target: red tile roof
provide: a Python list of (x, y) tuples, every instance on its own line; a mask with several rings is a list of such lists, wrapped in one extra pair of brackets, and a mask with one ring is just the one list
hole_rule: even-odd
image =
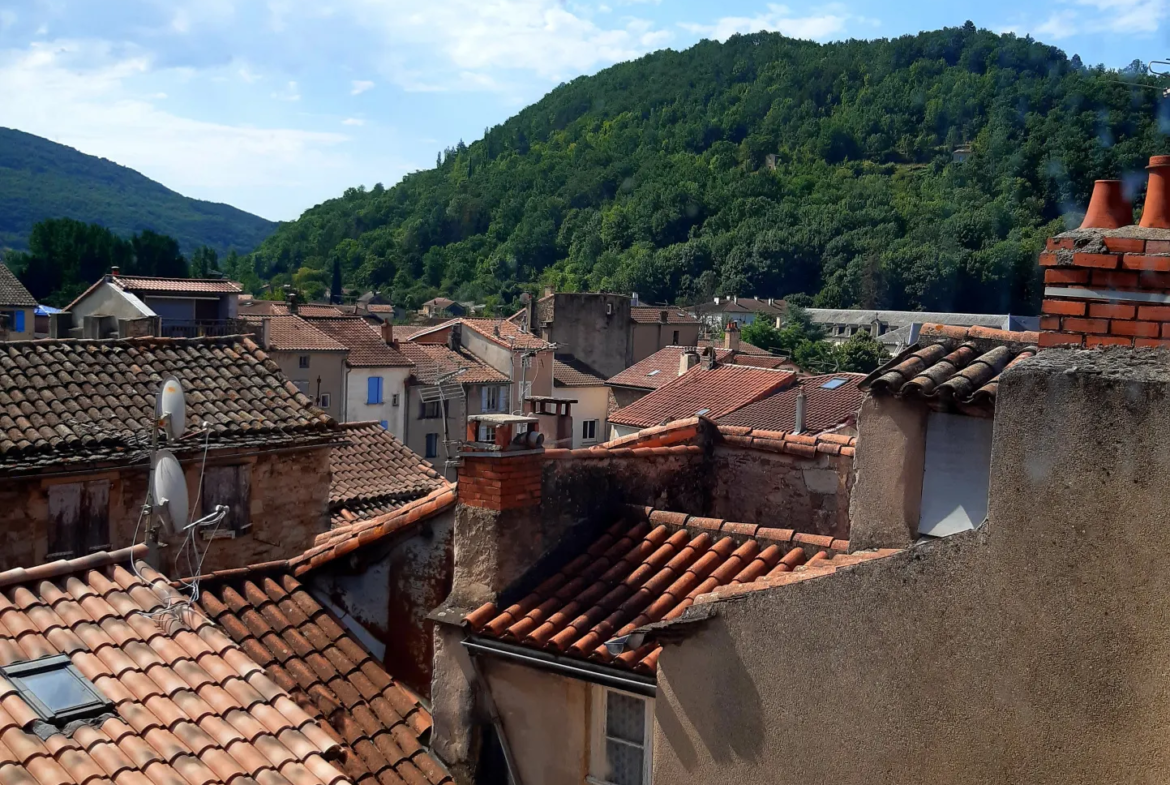
[(654, 306), (632, 306), (630, 310), (632, 321), (636, 323), (663, 323), (662, 314), (666, 314), (666, 323), (673, 324), (690, 324), (697, 325), (701, 322), (690, 314), (675, 307), (665, 306), (660, 307)]
[(442, 375), (461, 369), (465, 372), (454, 378), (465, 384), (489, 384), (496, 383), (507, 384), (510, 378), (463, 350), (452, 350), (445, 344), (434, 344), (407, 342), (399, 344), (399, 350), (416, 366), (413, 375), (419, 382), (426, 384), (434, 384)]
[(299, 316), (288, 315), (254, 318), (247, 319), (259, 332), (262, 322), (268, 321), (268, 348), (275, 351), (330, 351), (345, 352), (346, 347)]
[[(738, 353), (744, 355), (771, 357), (777, 356), (770, 352), (754, 345), (746, 341), (740, 340)], [(723, 341), (701, 338), (698, 341), (699, 348), (714, 347), (719, 350), (724, 350)]]
[(884, 556), (896, 551), (872, 551), (846, 555), (848, 542), (823, 536), (637, 507), (626, 519), (616, 522), (581, 553), (514, 603), (502, 597), (501, 607), (489, 602), (466, 616), (464, 622), (478, 635), (578, 659), (586, 659), (616, 668), (654, 674), (662, 647), (654, 642), (613, 657), (604, 646), (606, 641), (658, 621), (676, 619), (699, 597), (722, 587), (749, 584), (774, 585), (779, 577), (790, 573), (799, 579), (822, 577), (842, 567)]
[(665, 385), (613, 414), (610, 418), (612, 424), (644, 428), (701, 414), (715, 420), (794, 382), (796, 377), (790, 372), (762, 369), (733, 365), (719, 365), (710, 370), (699, 365)]
[(551, 344), (537, 336), (523, 330), (515, 323), (506, 319), (472, 318), (460, 318), (450, 320), (441, 324), (424, 328), (412, 334), (408, 340), (411, 340), (431, 331), (438, 331), (457, 323), (461, 324), (482, 336), (502, 346), (512, 349), (548, 350), (552, 348)]
[(0, 306), (31, 308), (36, 306), (37, 302), (15, 275), (5, 264), (0, 263)]
[(386, 344), (380, 332), (361, 317), (345, 317), (315, 318), (305, 316), (305, 321), (350, 350), (346, 362), (349, 367), (410, 367), (413, 363), (397, 349)]
[(330, 490), (330, 510), (334, 525), (345, 525), (379, 516), (397, 509), (406, 503), (449, 485), (426, 460), (408, 448), (377, 422), (342, 424), (340, 435), (346, 440), (332, 448), (330, 460), (332, 475)]
[(279, 565), (274, 569), (257, 568), (229, 571), (207, 577), (201, 583), (200, 607), (305, 711), (338, 738), (345, 755), (337, 765), (353, 783), (361, 785), (401, 785), (405, 783), (438, 785), (452, 780), (439, 761), (424, 748), (433, 720), (417, 695), (395, 680), (346, 630), (336, 618), (314, 600), (302, 584)]
[[(0, 343), (0, 469), (89, 461), (133, 461), (142, 459), (149, 444), (148, 430), (154, 418), (155, 395), (162, 381), (172, 374), (180, 380), (186, 393), (189, 432), (201, 421), (211, 424), (210, 446), (276, 443), (329, 436), (335, 423), (281, 375), (278, 366), (247, 337), (181, 339), (153, 338), (94, 340), (46, 340)], [(202, 446), (201, 440), (192, 438), (180, 443), (179, 449), (196, 450)]]
[(112, 283), (125, 291), (148, 293), (155, 292), (193, 294), (210, 294), (239, 293), (244, 290), (240, 283), (224, 279), (166, 278), (126, 275), (112, 276)]
[[(682, 354), (689, 349), (693, 351), (695, 347), (667, 346), (608, 379), (609, 384), (618, 386), (653, 390), (663, 386), (678, 377), (679, 362)], [(731, 353), (723, 349), (716, 349), (716, 357), (718, 362), (725, 362)]]
[(342, 752), (341, 745), (237, 644), (195, 608), (169, 614), (165, 611), (180, 596), (162, 577), (139, 561), (140, 579), (129, 564), (146, 551), (141, 547), (0, 573), (0, 665), (64, 654), (111, 704), (110, 713), (62, 731), (43, 722), (8, 681), (0, 678), (0, 782), (16, 785), (178, 784), (222, 785), (258, 782), (273, 785), (338, 785), (349, 779), (332, 761)]
[(924, 399), (936, 408), (962, 411), (973, 414), (990, 414), (994, 408), (1000, 375), (1003, 370), (1036, 354), (1039, 335), (1035, 332), (1012, 332), (976, 326), (967, 328), (926, 324), (920, 332), (920, 342), (868, 376), (860, 386), (872, 394)]
[[(795, 427), (796, 400), (800, 389), (804, 389), (806, 400), (804, 433), (814, 433), (833, 428), (856, 416), (864, 396), (858, 385), (866, 377), (862, 374), (843, 373), (829, 375), (802, 377), (798, 385), (782, 390), (718, 419), (721, 425), (745, 426), (778, 431), (791, 432)], [(844, 382), (833, 389), (824, 388), (824, 384), (833, 384), (837, 379)]]
[(570, 355), (557, 355), (554, 360), (554, 382), (557, 386), (566, 387), (583, 387), (602, 386), (606, 385), (606, 379), (585, 363)]
[[(284, 301), (252, 300), (246, 303), (242, 300), (238, 309), (240, 317), (257, 316), (291, 315), (288, 304)], [(346, 315), (341, 309), (332, 305), (304, 304), (297, 307), (297, 315), (303, 317), (331, 317)]]

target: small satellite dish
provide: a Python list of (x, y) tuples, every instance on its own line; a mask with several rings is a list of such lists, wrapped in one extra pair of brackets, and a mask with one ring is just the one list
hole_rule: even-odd
[(161, 422), (169, 441), (181, 438), (186, 429), (186, 413), (185, 398), (182, 386), (177, 377), (171, 376), (164, 380), (156, 397), (156, 422)]
[(152, 472), (152, 484), (153, 504), (168, 533), (173, 534), (184, 529), (188, 522), (188, 495), (186, 481), (182, 467), (174, 455), (168, 450), (158, 450)]

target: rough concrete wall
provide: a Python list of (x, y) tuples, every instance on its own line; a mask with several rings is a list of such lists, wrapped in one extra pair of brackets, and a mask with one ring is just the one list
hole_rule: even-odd
[[(1170, 656), (1165, 597), (1170, 593), (1170, 496), (1162, 479), (1170, 469), (1170, 356), (1149, 352), (1125, 365), (1119, 353), (1050, 351), (1005, 372), (998, 394), (989, 518), (987, 526), (816, 579), (716, 604), (718, 616), (693, 638), (666, 648), (659, 665), (655, 782), (857, 783), (940, 784), (1154, 782), (1170, 780), (1170, 752), (1161, 729), (1170, 709), (1163, 671)], [(800, 751), (776, 765), (781, 750)]]
[[(409, 448), (420, 456), (426, 456), (426, 435), (435, 432), (438, 436), (438, 456), (426, 458), (438, 471), (443, 474), (448, 449), (444, 445), (444, 439), (463, 439), (466, 434), (466, 398), (450, 400), (447, 405), (446, 436), (444, 432), (444, 423), (442, 418), (424, 419), (420, 417), (421, 408), (420, 387), (415, 384), (406, 388), (405, 435), (403, 441)], [(447, 479), (454, 480), (456, 476), (456, 469), (450, 469), (445, 475)]]
[(853, 549), (881, 547), (904, 547), (915, 539), (920, 515), (926, 444), (927, 407), (919, 401), (906, 401), (888, 397), (867, 396), (863, 401), (858, 418), (858, 437), (854, 462), (856, 479), (853, 486), (850, 515), (851, 523), (850, 542)]
[(622, 514), (622, 504), (635, 504), (705, 516), (711, 509), (712, 476), (704, 455), (681, 455), (650, 456), (640, 455), (631, 457), (571, 458), (545, 462), (543, 473), (541, 510), (547, 518), (571, 523), (587, 521), (606, 527)]
[(487, 685), (496, 704), (512, 754), (516, 762), (520, 782), (544, 785), (581, 785), (588, 772), (588, 743), (590, 686), (585, 682), (564, 677), (493, 657), (482, 657), (480, 661)]
[(713, 490), (707, 514), (713, 517), (830, 536), (841, 539), (850, 538), (849, 513), (850, 492), (853, 484), (853, 461), (850, 457), (822, 455), (812, 459), (788, 455), (719, 447), (715, 448), (712, 469)]
[(385, 549), (375, 547), (356, 567), (343, 560), (310, 574), (309, 583), (386, 647), (383, 662), (387, 671), (424, 696), (430, 695), (434, 653), (433, 623), (426, 616), (447, 597), (452, 586), (454, 513), (449, 511), (426, 521), (407, 537), (395, 540)]
[(636, 390), (628, 388), (614, 387), (612, 389), (619, 408), (627, 406), (644, 397), (649, 394), (650, 390)]
[[(554, 318), (546, 339), (558, 345), (558, 352), (570, 354), (594, 368), (607, 378), (620, 372), (633, 363), (633, 341), (630, 317), (630, 298), (621, 295), (557, 293), (555, 297)], [(612, 309), (612, 314), (606, 315), (607, 305)]]
[(444, 762), (460, 785), (474, 781), (475, 762), (479, 754), (481, 737), (473, 684), (475, 680), (473, 667), (467, 651), (462, 644), (465, 635), (461, 627), (437, 623), (434, 628), (434, 667), (432, 679), (432, 748)]

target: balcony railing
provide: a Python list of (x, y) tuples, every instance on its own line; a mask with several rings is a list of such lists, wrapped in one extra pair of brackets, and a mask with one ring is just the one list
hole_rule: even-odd
[(256, 330), (244, 320), (238, 319), (195, 320), (173, 320), (163, 319), (161, 327), (161, 334), (165, 337), (184, 337), (188, 338), (209, 336), (211, 337), (252, 333)]

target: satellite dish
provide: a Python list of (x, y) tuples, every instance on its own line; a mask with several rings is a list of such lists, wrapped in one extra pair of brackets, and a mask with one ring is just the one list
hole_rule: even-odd
[(153, 469), (151, 486), (155, 510), (159, 515), (165, 529), (170, 535), (183, 530), (188, 522), (188, 495), (186, 481), (182, 467), (171, 451), (163, 449), (158, 451)]
[(186, 431), (186, 413), (185, 398), (182, 386), (177, 377), (171, 376), (164, 380), (156, 398), (156, 422), (161, 422), (168, 440), (179, 440)]

